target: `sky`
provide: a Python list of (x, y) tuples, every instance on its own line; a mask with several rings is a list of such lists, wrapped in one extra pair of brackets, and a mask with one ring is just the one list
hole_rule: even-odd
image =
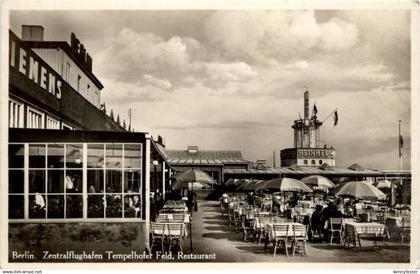
[(44, 25), (44, 40), (70, 41), (70, 33), (74, 32), (93, 58), (93, 71), (104, 86), (102, 97), (108, 112), (112, 110), (128, 123), (128, 108), (132, 109), (132, 124), (135, 130), (163, 136), (167, 149), (186, 149), (188, 145), (196, 145), (203, 150), (240, 150), (247, 160), (266, 159), (271, 166), (274, 152), (278, 166), (280, 149), (293, 147), (293, 121), (303, 114), (303, 93), (308, 87), (311, 107), (316, 103), (319, 118), (322, 122), (336, 108), (340, 119), (335, 127), (331, 117), (324, 121), (321, 131), (322, 143), (336, 148), (336, 166), (347, 167), (356, 162), (367, 168), (388, 169), (399, 169), (398, 146), (398, 121), (402, 119), (402, 134), (404, 139), (403, 168), (410, 168), (411, 87), (410, 70), (410, 12), (402, 10), (213, 10), (133, 10), (129, 11), (12, 11), (10, 15), (10, 28), (20, 37), (22, 24)]

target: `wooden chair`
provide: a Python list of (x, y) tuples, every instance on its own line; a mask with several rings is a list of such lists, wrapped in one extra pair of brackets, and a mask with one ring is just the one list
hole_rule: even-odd
[(167, 233), (166, 228), (166, 224), (162, 223), (156, 223), (152, 222), (151, 225), (150, 229), (151, 237), (152, 241), (151, 242), (150, 250), (153, 250), (153, 247), (155, 243), (160, 240), (161, 244), (161, 250), (163, 253), (164, 249), (164, 242), (166, 238)]
[[(302, 250), (302, 253), (304, 256), (308, 256), (307, 248), (306, 244), (307, 238), (307, 227), (303, 225), (292, 225), (293, 234), (293, 238), (292, 245), (293, 246), (292, 251), (292, 256), (294, 256), (296, 248), (296, 247), (301, 250)], [(299, 243), (301, 243), (300, 247)]]
[(168, 226), (168, 230), (169, 246), (169, 252), (171, 249), (172, 243), (175, 239), (176, 240), (180, 248), (181, 253), (182, 251), (182, 239), (184, 235), (183, 231), (184, 227), (184, 224), (180, 223), (170, 223), (166, 226)]
[(250, 223), (246, 220), (245, 216), (242, 216), (241, 219), (241, 224), (244, 235), (244, 241), (246, 241), (248, 235), (252, 235), (253, 237), (253, 229)]
[(229, 225), (230, 227), (233, 223), (234, 225), (234, 211), (233, 209), (229, 209), (228, 211), (228, 215)]
[(222, 216), (228, 215), (228, 206), (221, 201), (220, 204), (220, 208)]
[(233, 214), (234, 220), (235, 232), (237, 232), (239, 227), (241, 226), (241, 218), (238, 213), (239, 212), (234, 212)]
[(332, 243), (334, 238), (337, 237), (340, 241), (340, 245), (342, 242), (343, 224), (342, 218), (331, 218), (329, 219), (330, 227), (330, 234), (331, 232), (330, 239), (330, 246)]
[(177, 223), (184, 223), (185, 216), (183, 215), (185, 214), (173, 214), (173, 217), (172, 222)]
[(156, 218), (156, 223), (166, 223), (170, 221), (168, 215), (164, 214), (166, 215), (158, 215)]
[(274, 250), (273, 255), (275, 258), (276, 254), (277, 246), (281, 244), (279, 243), (283, 243), (285, 247), (285, 251), (287, 256), (289, 256), (288, 253), (288, 242), (289, 234), (288, 236), (289, 229), (289, 225), (287, 224), (273, 224), (273, 234)]
[(410, 241), (411, 225), (411, 218), (409, 217), (403, 217), (402, 220), (402, 224), (400, 228), (398, 228), (398, 232), (401, 239), (401, 243), (404, 243), (404, 240), (407, 239), (408, 239), (408, 243)]

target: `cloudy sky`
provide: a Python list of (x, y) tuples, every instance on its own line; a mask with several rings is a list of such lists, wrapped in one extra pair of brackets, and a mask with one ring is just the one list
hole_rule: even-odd
[(334, 128), (332, 119), (327, 119), (321, 129), (322, 142), (337, 149), (337, 166), (348, 166), (356, 161), (366, 167), (399, 169), (398, 148), (398, 120), (403, 120), (404, 152), (404, 168), (410, 168), (410, 13), (406, 11), (317, 11), (247, 10), (155, 11), (26, 11), (12, 12), (10, 16), (11, 29), (20, 36), (22, 24), (40, 24), (45, 27), (45, 40), (70, 40), (70, 32), (75, 32), (93, 58), (93, 71), (105, 86), (102, 97), (108, 108), (127, 120), (129, 107), (133, 109), (133, 125), (136, 131), (146, 131), (163, 136), (169, 149), (183, 149), (190, 145), (198, 145), (201, 149), (240, 150), (248, 160), (267, 159), (271, 165), (274, 149), (278, 160), (279, 149), (293, 147), (292, 123), (303, 113), (303, 92), (308, 85), (312, 104), (316, 102), (321, 121), (337, 107), (340, 121)]

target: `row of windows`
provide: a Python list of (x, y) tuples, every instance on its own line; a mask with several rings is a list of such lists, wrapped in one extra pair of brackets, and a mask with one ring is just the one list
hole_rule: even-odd
[[(56, 129), (60, 129), (60, 121), (32, 107), (28, 106), (26, 114), (26, 128), (37, 128)], [(9, 128), (24, 128), (24, 104), (11, 99), (9, 101)], [(62, 122), (61, 129), (71, 129), (73, 128), (63, 123)]]
[(142, 168), (142, 144), (79, 144), (63, 144), (52, 143), (48, 144), (9, 144), (9, 219), (34, 219), (45, 218), (50, 219), (65, 218), (141, 218)]
[[(311, 165), (316, 165), (316, 161), (315, 160), (311, 160)], [(303, 161), (304, 165), (308, 165), (308, 160), (305, 160)], [(318, 161), (319, 165), (322, 165), (324, 162), (321, 160)]]

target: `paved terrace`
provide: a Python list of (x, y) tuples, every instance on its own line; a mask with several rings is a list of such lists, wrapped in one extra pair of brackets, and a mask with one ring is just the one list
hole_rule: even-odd
[[(244, 242), (242, 232), (235, 232), (234, 227), (229, 227), (227, 217), (222, 217), (219, 209), (218, 202), (212, 201), (198, 201), (198, 211), (193, 213), (193, 250), (194, 254), (211, 254), (216, 253), (216, 262), (287, 262), (318, 263), (322, 262), (337, 263), (385, 263), (409, 263), (409, 244), (402, 245), (398, 243), (386, 241), (378, 243), (378, 247), (372, 249), (372, 241), (362, 240), (362, 248), (342, 247), (338, 244), (329, 245), (328, 243), (308, 243), (308, 257), (303, 257), (299, 254), (294, 257), (286, 257), (284, 250), (279, 250), (276, 257), (273, 257), (273, 248), (271, 243), (266, 251), (264, 245), (251, 241)], [(189, 242), (184, 244), (184, 253), (189, 253)], [(204, 261), (207, 262), (215, 262), (213, 261)]]

